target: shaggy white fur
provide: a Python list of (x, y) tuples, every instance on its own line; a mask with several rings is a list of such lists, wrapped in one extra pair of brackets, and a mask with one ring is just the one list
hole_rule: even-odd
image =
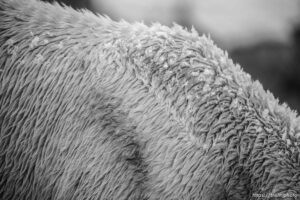
[(87, 11), (76, 11), (67, 7), (35, 1), (1, 0), (0, 8), (0, 199), (160, 199), (164, 200), (185, 199), (251, 199), (254, 194), (289, 194), (295, 199), (300, 193), (300, 123), (297, 115), (284, 105), (279, 105), (271, 94), (264, 91), (259, 82), (252, 82), (251, 78), (208, 38), (199, 35), (193, 30), (189, 32), (176, 25), (170, 28), (155, 24), (150, 27), (137, 23), (115, 22), (106, 17), (97, 16)]

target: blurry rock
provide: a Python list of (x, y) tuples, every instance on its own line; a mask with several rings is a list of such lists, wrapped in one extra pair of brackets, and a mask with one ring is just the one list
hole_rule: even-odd
[(266, 43), (262, 43), (251, 47), (245, 48), (240, 48), (235, 50), (231, 52), (231, 56), (235, 62), (239, 63), (243, 66), (244, 70), (251, 74), (254, 80), (260, 80), (264, 86), (264, 88), (270, 90), (274, 95), (280, 99), (285, 99), (290, 107), (295, 110), (300, 111), (300, 86), (299, 77), (300, 73), (299, 64), (299, 57), (295, 56), (300, 53), (298, 49), (297, 51), (296, 45), (285, 45), (281, 43), (270, 42)]

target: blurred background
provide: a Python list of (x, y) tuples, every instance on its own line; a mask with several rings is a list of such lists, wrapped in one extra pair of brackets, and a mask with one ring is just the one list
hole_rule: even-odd
[[(280, 102), (286, 102), (293, 110), (297, 110), (300, 114), (300, 0), (211, 0), (207, 1), (203, 0), (56, 0), (77, 9), (84, 8), (101, 14), (106, 15), (115, 20), (125, 19), (130, 22), (138, 21), (142, 21), (146, 24), (150, 25), (154, 22), (159, 22), (164, 25), (171, 26), (175, 22), (190, 29), (193, 25), (199, 33), (209, 34), (218, 46), (223, 49), (228, 51), (230, 56), (235, 62), (240, 64), (246, 72), (250, 73), (254, 80), (258, 79), (263, 84), (264, 88), (271, 91), (275, 97), (280, 99)], [(52, 2), (54, 0), (44, 0)]]

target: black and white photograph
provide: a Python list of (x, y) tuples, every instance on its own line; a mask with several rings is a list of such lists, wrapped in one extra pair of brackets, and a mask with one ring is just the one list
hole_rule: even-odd
[(300, 0), (0, 0), (0, 200), (300, 200)]

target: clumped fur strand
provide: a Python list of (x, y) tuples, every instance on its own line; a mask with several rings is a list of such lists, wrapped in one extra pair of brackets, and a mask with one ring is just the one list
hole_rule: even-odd
[(265, 92), (259, 82), (253, 82), (250, 77), (207, 37), (201, 36), (194, 30), (190, 32), (177, 25), (170, 28), (157, 24), (148, 27), (140, 23), (114, 22), (107, 17), (97, 16), (87, 11), (76, 11), (68, 7), (31, 0), (22, 1), (4, 0), (0, 2), (0, 146), (0, 199), (193, 199), (251, 199), (254, 193), (267, 194), (291, 193), (293, 200), (300, 194), (300, 159), (299, 155), (300, 121), (296, 114), (285, 105), (280, 105), (269, 92)]

